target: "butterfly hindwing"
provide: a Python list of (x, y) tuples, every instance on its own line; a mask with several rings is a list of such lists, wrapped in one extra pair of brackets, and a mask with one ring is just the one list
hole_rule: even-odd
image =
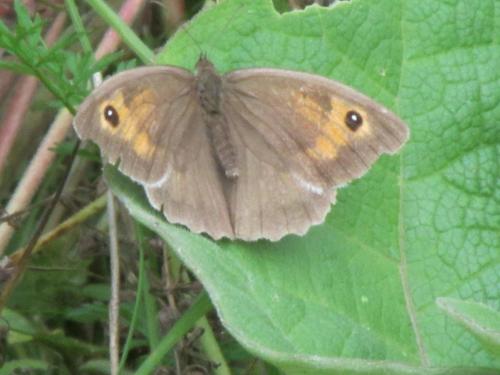
[(192, 231), (198, 233), (204, 232), (216, 239), (223, 237), (234, 238), (234, 233), (230, 219), (229, 212), (223, 186), (225, 182), (222, 171), (217, 164), (207, 133), (202, 121), (201, 110), (194, 104), (176, 126), (185, 130), (180, 138), (178, 146), (172, 149), (173, 161), (163, 179), (154, 185), (146, 185), (146, 190), (149, 200), (155, 208), (162, 209), (167, 219), (171, 222), (186, 225)]

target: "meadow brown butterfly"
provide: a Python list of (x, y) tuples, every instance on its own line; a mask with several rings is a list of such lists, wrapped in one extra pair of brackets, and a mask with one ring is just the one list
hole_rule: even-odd
[(263, 238), (275, 241), (288, 234), (304, 234), (312, 225), (322, 223), (335, 197), (336, 189), (363, 175), (382, 153), (392, 154), (399, 150), (409, 136), (408, 127), (390, 111), (362, 94), (338, 82), (316, 75), (293, 71), (267, 68), (243, 69), (219, 75), (212, 64), (205, 56), (201, 56), (196, 66), (196, 73), (174, 66), (141, 67), (120, 73), (107, 80), (90, 95), (80, 107), (74, 122), (75, 130), (82, 139), (90, 139), (98, 144), (104, 157), (111, 163), (118, 163), (119, 170), (143, 186), (152, 205), (163, 212), (169, 222), (183, 224), (196, 233), (204, 232), (216, 240), (224, 237), (251, 241)]

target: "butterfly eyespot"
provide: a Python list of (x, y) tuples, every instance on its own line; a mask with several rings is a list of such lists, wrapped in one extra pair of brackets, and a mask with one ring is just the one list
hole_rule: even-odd
[(104, 109), (104, 117), (105, 119), (110, 125), (114, 127), (118, 126), (120, 121), (118, 113), (114, 107), (110, 105), (107, 105)]
[(363, 118), (357, 111), (351, 110), (346, 113), (345, 119), (345, 123), (348, 128), (353, 131), (355, 131), (359, 129), (363, 123)]

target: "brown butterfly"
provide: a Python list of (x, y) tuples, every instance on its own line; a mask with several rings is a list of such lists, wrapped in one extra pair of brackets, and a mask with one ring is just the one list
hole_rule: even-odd
[(117, 163), (124, 174), (143, 185), (151, 204), (162, 212), (170, 222), (183, 224), (196, 233), (204, 232), (216, 239), (224, 237), (253, 241), (261, 238), (277, 240), (288, 234), (303, 234), (313, 225), (323, 222), (335, 197), (335, 189), (363, 175), (382, 153), (394, 154), (409, 136), (408, 127), (390, 111), (358, 92), (335, 81), (316, 75), (280, 69), (243, 69), (219, 75), (210, 61), (202, 55), (196, 66), (196, 74), (175, 66), (160, 66), (136, 68), (116, 75), (107, 80), (88, 97), (81, 106), (73, 124), (81, 139), (91, 139), (100, 146), (102, 153), (110, 163)]

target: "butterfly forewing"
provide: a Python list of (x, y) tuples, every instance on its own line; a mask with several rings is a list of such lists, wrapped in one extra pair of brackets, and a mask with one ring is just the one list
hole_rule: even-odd
[(88, 97), (80, 107), (74, 123), (78, 135), (83, 139), (90, 139), (99, 145), (103, 155), (111, 163), (119, 162), (119, 169), (134, 180), (144, 184), (154, 184), (164, 176), (172, 156), (169, 150), (178, 144), (183, 129), (178, 127), (179, 119), (197, 102), (189, 95), (195, 77), (189, 71), (173, 67), (143, 67), (120, 73), (107, 80), (93, 93)]
[(380, 154), (396, 152), (407, 138), (407, 127), (389, 111), (353, 90), (333, 81), (309, 74), (269, 69), (250, 69), (232, 72), (225, 76), (223, 111), (236, 142), (241, 173), (231, 190), (230, 208), (236, 237), (251, 240), (262, 238), (276, 240), (289, 233), (302, 234), (312, 225), (322, 222), (334, 199), (335, 187), (343, 185), (365, 173)]
[[(282, 157), (294, 171), (313, 174), (329, 187), (341, 186), (365, 173), (382, 153), (392, 154), (398, 150), (408, 137), (408, 127), (387, 109), (377, 104), (367, 97), (342, 84), (316, 75), (275, 69), (246, 69), (229, 73), (225, 78), (230, 103), (225, 109), (230, 112), (239, 101), (240, 116), (245, 117), (245, 121), (236, 121), (235, 126), (253, 126), (271, 146), (268, 146)], [(312, 184), (311, 176), (303, 177)]]

